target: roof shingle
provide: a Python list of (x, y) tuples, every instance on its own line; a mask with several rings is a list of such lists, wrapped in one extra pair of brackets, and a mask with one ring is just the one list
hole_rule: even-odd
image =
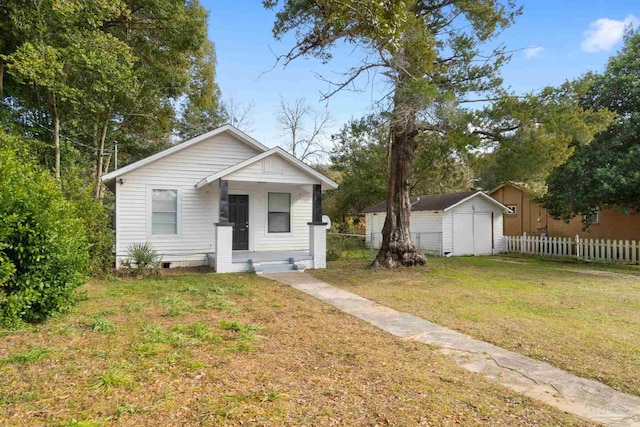
[[(424, 195), (415, 197), (411, 197), (412, 211), (441, 211), (477, 193), (482, 192), (479, 190), (433, 195)], [(363, 213), (371, 213), (386, 212), (386, 200), (364, 209)]]

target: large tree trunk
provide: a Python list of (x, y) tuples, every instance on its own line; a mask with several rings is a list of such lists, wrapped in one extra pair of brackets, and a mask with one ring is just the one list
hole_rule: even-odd
[(414, 121), (410, 120), (402, 126), (391, 125), (391, 157), (387, 199), (386, 218), (382, 232), (383, 239), (380, 251), (371, 266), (392, 268), (393, 267), (422, 265), (426, 264), (426, 257), (418, 251), (411, 239), (410, 228), (410, 186), (414, 153), (416, 148), (415, 138), (418, 134)]

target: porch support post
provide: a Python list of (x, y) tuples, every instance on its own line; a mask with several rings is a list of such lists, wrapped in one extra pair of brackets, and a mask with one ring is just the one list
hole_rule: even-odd
[(326, 268), (326, 229), (327, 223), (322, 222), (322, 200), (321, 185), (315, 184), (313, 187), (313, 201), (312, 222), (308, 222), (309, 230), (309, 251), (313, 263), (312, 268), (317, 269), (322, 269)]
[(322, 223), (322, 193), (320, 184), (313, 184), (313, 195), (312, 204), (313, 208), (312, 215), (312, 223)]
[(232, 242), (233, 224), (229, 222), (229, 205), (228, 184), (228, 180), (220, 180), (219, 187), (219, 221), (216, 225), (215, 245), (215, 268), (217, 273), (226, 273), (232, 271)]
[(312, 258), (312, 268), (317, 269), (322, 269), (326, 268), (326, 223), (308, 223), (309, 227), (309, 253)]
[(215, 253), (215, 270), (219, 273), (226, 273), (232, 271), (232, 240), (233, 224), (227, 223), (216, 223)]
[(228, 185), (228, 181), (220, 179), (219, 182), (219, 221), (217, 222), (224, 224), (229, 223), (229, 204)]

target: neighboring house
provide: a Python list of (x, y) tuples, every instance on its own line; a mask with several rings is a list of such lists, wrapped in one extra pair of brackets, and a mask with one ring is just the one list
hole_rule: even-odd
[[(509, 211), (506, 207), (480, 190), (466, 192), (412, 197), (411, 220), (412, 239), (421, 249), (445, 256), (496, 254), (504, 251), (503, 236), (503, 213)], [(381, 241), (381, 233), (386, 217), (386, 200), (364, 210), (366, 222), (367, 242), (370, 243), (372, 234), (374, 247), (379, 248)]]
[(336, 183), (278, 147), (268, 148), (232, 126), (224, 126), (105, 175), (102, 180), (115, 195), (116, 253), (117, 267), (126, 258), (129, 244), (149, 241), (162, 257), (164, 267), (211, 265), (219, 272), (252, 271), (325, 267), (326, 247), (326, 225), (322, 221), (322, 190), (337, 188)]
[(636, 214), (626, 214), (619, 209), (609, 209), (598, 211), (591, 217), (592, 223), (588, 231), (583, 230), (584, 225), (582, 216), (574, 217), (569, 223), (553, 219), (540, 204), (532, 202), (528, 190), (523, 186), (512, 183), (505, 183), (490, 191), (491, 196), (511, 209), (512, 213), (504, 216), (504, 235), (511, 236), (521, 236), (524, 232), (528, 235), (541, 235), (545, 234), (551, 237), (574, 237), (578, 235), (585, 238), (629, 240), (640, 240), (640, 216)]

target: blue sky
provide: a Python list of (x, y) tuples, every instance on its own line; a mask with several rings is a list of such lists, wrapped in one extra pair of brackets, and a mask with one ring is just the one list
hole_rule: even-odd
[[(249, 134), (269, 146), (283, 143), (276, 119), (280, 98), (290, 101), (303, 96), (317, 111), (327, 107), (333, 119), (333, 132), (351, 118), (358, 118), (371, 111), (372, 103), (379, 98), (380, 84), (363, 87), (361, 92), (340, 92), (325, 103), (320, 102), (321, 92), (327, 89), (327, 84), (316, 77), (317, 73), (330, 78), (359, 60), (359, 54), (344, 46), (337, 49), (331, 63), (324, 65), (315, 60), (300, 58), (284, 69), (280, 64), (274, 68), (275, 54), (282, 54), (292, 45), (293, 37), (276, 43), (271, 34), (274, 13), (263, 9), (259, 0), (202, 0), (203, 5), (209, 10), (209, 34), (216, 47), (218, 64), (216, 76), (224, 97), (232, 97), (236, 103), (253, 104), (251, 116), (253, 122)], [(518, 93), (536, 90), (548, 85), (556, 85), (581, 75), (590, 70), (601, 71), (609, 56), (620, 48), (622, 29), (627, 25), (640, 25), (640, 5), (637, 0), (529, 0), (520, 2), (524, 7), (524, 14), (500, 36), (510, 50), (517, 50), (509, 64), (503, 68), (504, 83)]]

